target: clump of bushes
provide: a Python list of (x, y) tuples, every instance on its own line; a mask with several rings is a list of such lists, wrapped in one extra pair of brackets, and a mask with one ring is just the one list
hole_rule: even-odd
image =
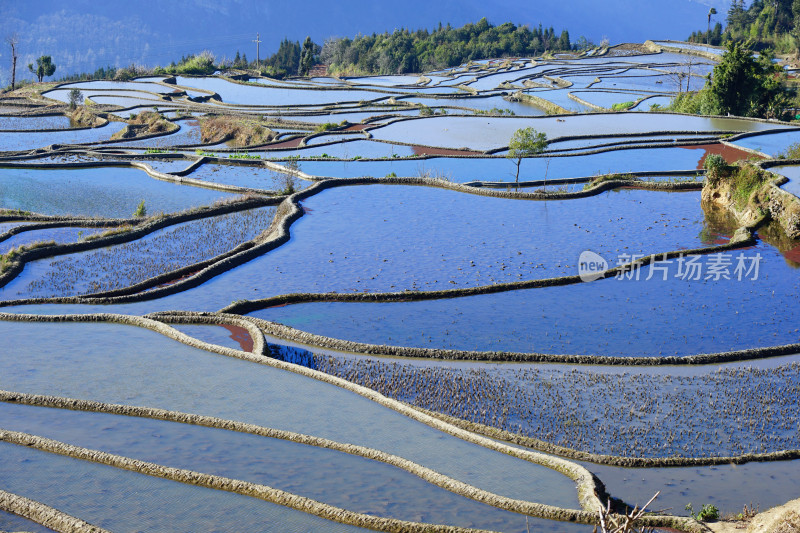
[(731, 41), (721, 60), (714, 68), (711, 78), (699, 92), (682, 92), (673, 99), (669, 109), (677, 112), (707, 115), (730, 115), (754, 117), (775, 118), (782, 118), (788, 105), (788, 97), (782, 86), (785, 75), (781, 67), (772, 62), (773, 55), (767, 50), (762, 50), (757, 58), (741, 43)]
[(625, 111), (633, 107), (635, 103), (635, 102), (631, 101), (627, 101), (627, 102), (616, 103), (612, 105), (612, 111)]
[(182, 57), (178, 63), (173, 62), (166, 67), (157, 67), (151, 72), (156, 75), (174, 74), (195, 75), (210, 75), (219, 69), (215, 63), (215, 56), (209, 51), (204, 51), (199, 54)]
[(424, 116), (443, 115), (447, 114), (447, 110), (443, 108), (434, 109), (421, 103), (419, 111), (420, 116)]
[(338, 124), (329, 122), (319, 124), (315, 129), (314, 132), (317, 133), (321, 133), (332, 130), (336, 129), (340, 126)]
[(686, 508), (695, 519), (700, 521), (704, 521), (719, 520), (719, 511), (717, 507), (712, 504), (703, 504), (699, 512), (695, 513), (693, 507), (691, 504), (687, 504)]
[(785, 151), (778, 154), (777, 157), (779, 159), (800, 159), (800, 143), (794, 143), (787, 147)]
[(512, 116), (516, 114), (512, 109), (494, 107), (489, 110), (476, 110), (474, 114), (479, 115), (500, 116), (507, 115)]
[(140, 65), (132, 64), (127, 67), (119, 68), (115, 70), (113, 77), (114, 80), (121, 81), (127, 81), (138, 77), (151, 75), (155, 72), (148, 67)]
[(732, 168), (720, 154), (709, 154), (704, 161), (704, 168), (706, 172), (707, 179), (711, 182), (715, 182), (719, 179), (730, 175)]
[(252, 160), (260, 160), (262, 155), (256, 154), (252, 154), (239, 152), (235, 152), (237, 153), (227, 155), (229, 159)]

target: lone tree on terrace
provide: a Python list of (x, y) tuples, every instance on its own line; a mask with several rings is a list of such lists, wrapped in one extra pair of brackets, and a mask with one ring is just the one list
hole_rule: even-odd
[(28, 64), (28, 68), (33, 74), (37, 76), (39, 82), (42, 82), (43, 78), (48, 76), (52, 76), (56, 70), (56, 65), (52, 63), (51, 56), (40, 56), (36, 61), (37, 65), (35, 69), (33, 64)]
[(518, 183), (521, 163), (523, 158), (540, 154), (547, 148), (547, 142), (546, 133), (538, 132), (532, 127), (519, 129), (513, 134), (509, 144), (509, 149), (506, 157), (514, 162), (516, 167), (515, 183)]
[(74, 111), (77, 107), (83, 100), (83, 94), (78, 88), (74, 88), (69, 91), (68, 95), (69, 103), (69, 110)]
[(19, 43), (19, 36), (15, 33), (6, 38), (6, 43), (10, 46), (11, 50), (11, 58), (12, 62), (11, 75), (11, 88), (12, 92), (15, 88), (16, 68), (18, 57), (17, 47)]

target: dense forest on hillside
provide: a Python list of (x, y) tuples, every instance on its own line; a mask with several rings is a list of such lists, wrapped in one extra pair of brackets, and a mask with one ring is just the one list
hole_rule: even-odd
[(233, 68), (256, 70), (264, 75), (278, 78), (307, 74), (313, 65), (321, 63), (327, 65), (329, 74), (338, 75), (371, 74), (398, 74), (424, 72), (456, 66), (467, 61), (515, 56), (528, 56), (590, 48), (595, 45), (582, 36), (573, 44), (567, 29), (558, 33), (552, 28), (518, 26), (508, 22), (495, 27), (484, 18), (478, 22), (457, 28), (440, 24), (433, 32), (425, 29), (413, 31), (403, 29), (373, 35), (330, 39), (320, 46), (307, 37), (303, 43), (284, 39), (275, 53), (257, 61), (237, 51), (233, 60), (218, 61), (208, 52), (188, 55), (163, 67), (147, 68), (132, 66), (123, 68), (109, 67), (101, 68), (92, 73), (75, 74), (64, 77), (62, 81), (89, 79), (125, 79), (148, 74), (210, 74), (220, 69)]
[(800, 42), (800, 0), (754, 0), (749, 7), (745, 8), (744, 0), (733, 0), (726, 14), (726, 27), (723, 33), (721, 23), (717, 22), (712, 30), (694, 32), (688, 40), (692, 42), (699, 42), (719, 45), (734, 41), (747, 42), (751, 48), (757, 49), (772, 48), (778, 53), (790, 53), (797, 52)]
[[(456, 66), (470, 60), (516, 56), (531, 56), (549, 52), (568, 51), (574, 49), (568, 31), (564, 30), (557, 34), (553, 28), (517, 26), (509, 22), (495, 27), (484, 18), (475, 24), (467, 24), (459, 29), (441, 25), (433, 31), (399, 29), (394, 32), (349, 38), (331, 39), (325, 42), (320, 53), (320, 61), (329, 66), (329, 72), (340, 74), (359, 74), (368, 73), (393, 74), (429, 71)], [(584, 37), (575, 44), (578, 49), (592, 46)]]

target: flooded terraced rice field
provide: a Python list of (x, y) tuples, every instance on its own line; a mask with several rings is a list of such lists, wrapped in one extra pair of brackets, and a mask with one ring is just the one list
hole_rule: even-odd
[[(592, 532), (596, 508), (611, 498), (633, 506), (661, 491), (652, 525), (689, 531), (698, 525), (683, 509), (687, 502), (716, 504), (723, 513), (740, 513), (744, 505), (772, 506), (800, 496), (800, 307), (800, 241), (777, 223), (748, 226), (709, 200), (704, 166), (713, 153), (731, 164), (744, 159), (774, 171), (773, 193), (787, 205), (797, 200), (798, 161), (778, 162), (800, 139), (796, 126), (778, 121), (651, 112), (675, 96), (687, 53), (698, 53), (688, 82), (701, 87), (717, 48), (658, 40), (663, 52), (477, 62), (425, 75), (287, 79), (204, 76), (64, 83), (44, 92), (46, 111), (0, 100), (0, 381), (0, 489), (110, 530), (267, 530), (271, 531), (444, 530)], [(506, 156), (513, 132), (529, 126), (546, 135), (547, 148), (516, 161)], [(105, 116), (91, 127), (74, 124), (65, 105), (71, 89), (79, 89)], [(48, 531), (37, 522), (6, 512), (0, 504), (0, 530)], [(633, 102), (630, 112), (610, 112), (614, 103)]]

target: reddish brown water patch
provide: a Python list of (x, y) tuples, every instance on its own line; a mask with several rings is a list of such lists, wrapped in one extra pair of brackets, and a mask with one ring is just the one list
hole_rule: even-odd
[(439, 155), (443, 156), (460, 155), (484, 155), (480, 152), (464, 149), (455, 149), (437, 148), (414, 145), (413, 144), (412, 149), (415, 155)]
[(800, 268), (800, 243), (792, 249), (782, 252), (782, 254), (786, 260), (792, 263), (795, 268)]
[(142, 292), (147, 292), (161, 288), (170, 286), (187, 279), (193, 276), (202, 270), (196, 270), (174, 279), (165, 282), (148, 289), (143, 290)]
[(361, 131), (376, 126), (373, 124), (354, 124), (352, 125), (347, 127), (344, 131)]
[(249, 352), (253, 351), (254, 342), (248, 331), (244, 328), (232, 325), (221, 325), (226, 329), (231, 332), (230, 338), (238, 343), (243, 351)]
[(720, 143), (711, 143), (712, 144), (678, 146), (681, 148), (693, 150), (705, 150), (697, 165), (696, 169), (700, 170), (704, 169), (704, 164), (708, 155), (713, 154), (721, 155), (729, 164), (743, 159), (754, 158), (763, 159), (763, 158), (745, 150), (733, 147)]
[(268, 149), (291, 148), (297, 148), (302, 141), (302, 137), (298, 137), (293, 139), (272, 144), (267, 145), (264, 147)]

